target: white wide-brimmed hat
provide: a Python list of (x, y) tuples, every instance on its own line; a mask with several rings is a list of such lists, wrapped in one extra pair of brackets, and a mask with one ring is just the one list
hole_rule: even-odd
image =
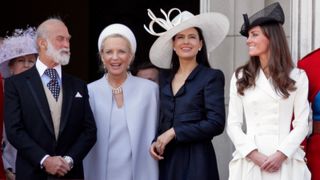
[(136, 51), (137, 42), (136, 44), (136, 39), (132, 31), (126, 26), (122, 24), (114, 23), (116, 24), (112, 24), (104, 28), (102, 32), (100, 34), (98, 40), (98, 50), (100, 51), (102, 46), (103, 40), (107, 37), (114, 34), (118, 34), (121, 35), (126, 38), (129, 42), (132, 49), (131, 50), (134, 55)]
[[(201, 29), (205, 40), (208, 52), (214, 50), (223, 40), (227, 34), (229, 29), (229, 22), (226, 16), (220, 13), (213, 12), (207, 13), (203, 13), (198, 15), (194, 15), (187, 11), (181, 12), (178, 8), (173, 8), (166, 14), (161, 8), (160, 10), (166, 19), (158, 18), (154, 15), (150, 9), (148, 9), (148, 15), (152, 20), (149, 25), (148, 29), (145, 25), (144, 28), (152, 35), (159, 36), (152, 46), (149, 53), (149, 57), (152, 63), (157, 66), (161, 68), (169, 69), (171, 66), (171, 60), (173, 48), (172, 42), (172, 38), (178, 33), (186, 29), (193, 27), (197, 27)], [(160, 33), (156, 33), (153, 28), (155, 22), (167, 31)], [(170, 21), (170, 14), (174, 11), (178, 11), (180, 13)]]
[(5, 78), (10, 76), (10, 73), (8, 65), (9, 61), (15, 58), (27, 55), (33, 54), (37, 54), (38, 52), (36, 47), (36, 43), (35, 39), (36, 35), (36, 31), (34, 27), (30, 27), (24, 30), (22, 29), (16, 29), (13, 34), (14, 35), (5, 38), (0, 46), (0, 71), (3, 77)]

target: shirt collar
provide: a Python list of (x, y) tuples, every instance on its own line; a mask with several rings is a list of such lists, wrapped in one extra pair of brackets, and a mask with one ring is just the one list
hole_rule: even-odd
[[(39, 73), (40, 77), (42, 77), (42, 74), (43, 76), (45, 70), (49, 68), (39, 59), (39, 58), (38, 56), (36, 63), (36, 67)], [(62, 69), (60, 64), (59, 64), (56, 66), (52, 68), (55, 69), (57, 72), (60, 79), (62, 78), (62, 72), (61, 68)]]

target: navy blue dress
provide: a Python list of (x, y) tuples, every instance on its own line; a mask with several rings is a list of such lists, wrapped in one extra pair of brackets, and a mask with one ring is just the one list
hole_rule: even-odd
[(167, 145), (164, 154), (164, 159), (159, 161), (160, 171), (160, 180), (218, 180), (219, 176), (218, 171), (215, 153), (211, 141), (213, 137), (222, 133), (224, 129), (225, 123), (224, 92), (224, 74), (219, 70), (208, 68), (202, 65), (198, 65), (191, 73), (186, 80), (184, 84), (174, 96), (171, 88), (172, 76), (166, 72), (161, 75), (160, 88), (160, 121), (158, 135), (173, 127), (177, 137)]

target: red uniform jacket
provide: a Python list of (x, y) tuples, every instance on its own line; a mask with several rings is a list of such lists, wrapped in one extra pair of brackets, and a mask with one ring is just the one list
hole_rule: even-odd
[[(298, 67), (304, 70), (305, 70), (309, 80), (309, 93), (308, 98), (311, 103), (314, 103), (316, 95), (317, 95), (320, 89), (320, 48), (316, 50), (307, 55), (298, 62)], [(307, 163), (310, 170), (312, 174), (312, 180), (320, 180), (320, 171), (317, 169), (320, 165), (320, 134), (313, 134), (308, 138), (307, 143), (307, 147), (306, 151)]]

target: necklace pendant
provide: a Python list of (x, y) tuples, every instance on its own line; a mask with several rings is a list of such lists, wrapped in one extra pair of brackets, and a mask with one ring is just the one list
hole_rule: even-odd
[(112, 94), (116, 95), (122, 93), (122, 87), (120, 86), (116, 88), (113, 88), (112, 86)]

